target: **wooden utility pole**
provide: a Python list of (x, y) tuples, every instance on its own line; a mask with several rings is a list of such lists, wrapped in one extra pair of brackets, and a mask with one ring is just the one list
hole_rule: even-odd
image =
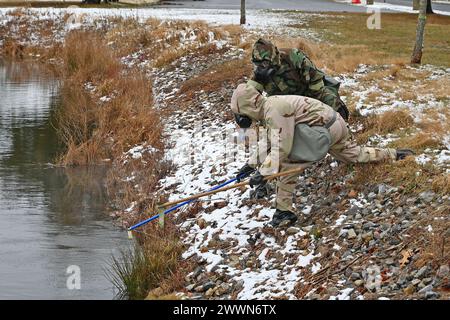
[(242, 25), (246, 23), (245, 5), (245, 0), (241, 0), (241, 9), (240, 24)]
[(418, 21), (416, 33), (416, 40), (415, 45), (411, 59), (411, 63), (414, 64), (421, 64), (423, 46), (424, 38), (424, 32), (426, 21), (427, 0), (420, 0), (420, 4)]

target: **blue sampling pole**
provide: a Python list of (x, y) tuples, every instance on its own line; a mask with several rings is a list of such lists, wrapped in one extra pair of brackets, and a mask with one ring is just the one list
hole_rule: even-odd
[[(157, 214), (132, 226), (128, 228), (128, 231), (131, 231), (144, 225), (156, 219), (161, 215)], [(181, 207), (194, 201), (196, 199), (192, 199), (181, 203), (175, 206), (164, 211), (165, 212), (161, 213), (165, 215)], [(235, 182), (238, 178), (234, 178), (232, 179), (227, 181), (207, 191), (213, 191), (221, 188), (231, 183)]]

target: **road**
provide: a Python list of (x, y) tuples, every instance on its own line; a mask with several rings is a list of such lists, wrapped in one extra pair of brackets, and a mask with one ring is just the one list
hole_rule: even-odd
[[(275, 9), (296, 10), (322, 12), (328, 11), (335, 12), (366, 12), (366, 8), (362, 6), (356, 6), (340, 2), (336, 2), (332, 0), (250, 0), (246, 0), (246, 7), (249, 9)], [(159, 7), (176, 7), (197, 8), (220, 9), (236, 9), (240, 8), (240, 0), (163, 0)], [(412, 7), (412, 0), (386, 0), (384, 1), (375, 1), (378, 2), (386, 2), (391, 4), (402, 5)], [(433, 9), (450, 12), (450, 4), (433, 3)]]
[[(432, 6), (434, 10), (438, 10), (443, 11), (450, 12), (450, 1), (448, 4), (444, 3), (433, 3)], [(412, 0), (387, 0), (386, 2), (391, 4), (407, 6), (412, 6)], [(383, 1), (378, 1), (381, 2)]]

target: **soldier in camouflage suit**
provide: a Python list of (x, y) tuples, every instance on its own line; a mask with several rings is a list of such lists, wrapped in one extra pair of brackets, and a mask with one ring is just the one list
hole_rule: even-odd
[[(352, 138), (344, 119), (329, 106), (313, 98), (291, 95), (265, 97), (254, 87), (259, 85), (250, 79), (249, 83), (239, 85), (232, 95), (231, 108), (239, 125), (243, 127), (250, 127), (252, 121), (262, 121), (269, 132), (268, 137), (272, 137), (276, 134), (278, 144), (269, 144), (265, 141), (261, 141), (257, 152), (253, 154), (248, 163), (242, 168), (238, 174), (239, 179), (248, 176), (259, 166), (259, 170), (250, 179), (250, 186), (259, 186), (265, 184), (264, 177), (273, 174), (301, 167), (309, 167), (312, 163), (299, 163), (290, 159), (290, 154), (301, 152), (303, 150), (293, 150), (295, 129), (298, 124), (306, 124), (310, 126), (323, 126), (329, 129), (330, 144), (327, 152), (337, 159), (345, 163), (364, 163), (388, 160), (399, 160), (413, 153), (409, 150), (401, 149), (397, 150), (388, 148), (384, 149), (358, 146)], [(281, 176), (277, 181), (275, 206), (276, 210), (271, 224), (276, 226), (283, 221), (294, 222), (298, 219), (292, 211), (294, 191), (298, 175)]]
[(274, 95), (298, 95), (310, 97), (317, 99), (328, 105), (336, 111), (347, 121), (349, 115), (348, 110), (344, 103), (340, 98), (338, 92), (340, 83), (334, 79), (327, 76), (314, 65), (305, 53), (297, 49), (279, 49), (269, 41), (260, 39), (253, 45), (252, 57), (252, 61), (255, 67), (254, 70), (253, 80), (259, 83), (257, 89), (261, 91), (266, 91), (269, 96)]

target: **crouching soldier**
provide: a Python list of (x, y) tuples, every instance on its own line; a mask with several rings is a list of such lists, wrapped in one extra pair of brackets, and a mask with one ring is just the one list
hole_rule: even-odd
[[(231, 101), (231, 109), (239, 126), (243, 128), (250, 128), (252, 121), (262, 121), (268, 131), (269, 143), (263, 141), (258, 152), (254, 153), (248, 163), (242, 167), (238, 174), (239, 178), (247, 177), (259, 166), (259, 170), (250, 177), (250, 186), (259, 187), (266, 183), (264, 177), (273, 174), (297, 168), (310, 166), (314, 162), (324, 158), (329, 153), (335, 158), (345, 163), (365, 163), (386, 160), (399, 160), (414, 153), (410, 150), (405, 149), (375, 148), (358, 146), (353, 140), (345, 121), (340, 115), (329, 106), (315, 99), (302, 96), (289, 95), (265, 97), (255, 88), (256, 83), (251, 80), (244, 84), (240, 84), (234, 92)], [(272, 226), (277, 226), (282, 222), (294, 223), (298, 218), (293, 211), (293, 199), (298, 173), (278, 178), (276, 185), (275, 213), (271, 222)], [(265, 158), (259, 160), (262, 154), (266, 154)]]
[(253, 45), (252, 58), (252, 62), (254, 65), (254, 72), (252, 80), (258, 82), (257, 86), (260, 91), (266, 91), (268, 95), (298, 95), (311, 97), (321, 101), (328, 105), (336, 111), (347, 121), (349, 116), (349, 112), (345, 104), (340, 98), (338, 91), (339, 91), (340, 83), (317, 68), (303, 51), (296, 49), (278, 49), (274, 44), (266, 40), (260, 39)]

